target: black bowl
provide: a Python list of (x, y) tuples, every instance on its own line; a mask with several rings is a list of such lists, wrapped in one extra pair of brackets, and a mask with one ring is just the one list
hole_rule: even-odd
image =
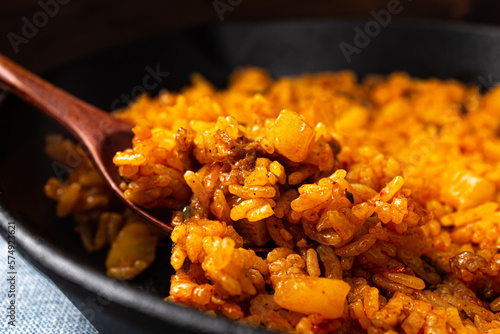
[[(490, 27), (431, 22), (409, 23), (393, 22), (385, 26), (374, 21), (298, 22), (254, 24), (233, 24), (198, 28), (143, 42), (108, 50), (62, 66), (46, 74), (47, 79), (83, 99), (105, 110), (123, 107), (133, 96), (145, 91), (154, 95), (161, 88), (178, 89), (187, 84), (190, 73), (199, 72), (220, 87), (224, 86), (227, 76), (235, 67), (250, 64), (267, 68), (274, 77), (307, 72), (347, 69), (353, 70), (361, 77), (369, 73), (387, 74), (396, 71), (405, 71), (414, 76), (423, 77), (454, 78), (489, 89), (500, 77), (500, 30)], [(169, 278), (172, 273), (169, 263), (170, 243), (159, 248), (155, 264), (136, 279), (126, 282), (118, 282), (106, 277), (104, 266), (105, 252), (89, 254), (84, 251), (69, 219), (56, 219), (54, 203), (45, 198), (42, 189), (44, 182), (55, 173), (44, 153), (44, 137), (50, 133), (66, 133), (59, 126), (28, 105), (10, 96), (3, 103), (0, 112), (0, 140), (3, 144), (3, 153), (0, 159), (0, 220), (4, 237), (9, 222), (15, 223), (18, 249), (32, 264), (54, 281), (101, 333), (207, 332), (214, 333), (256, 333), (260, 331), (232, 323), (224, 319), (211, 317), (181, 306), (163, 302), (162, 298), (168, 295)]]

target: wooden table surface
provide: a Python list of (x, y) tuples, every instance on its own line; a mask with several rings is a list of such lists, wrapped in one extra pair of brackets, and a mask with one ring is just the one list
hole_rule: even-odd
[(35, 71), (42, 71), (53, 66), (93, 51), (191, 26), (209, 23), (224, 24), (231, 21), (248, 20), (276, 20), (305, 18), (350, 17), (371, 18), (370, 12), (386, 9), (390, 1), (399, 1), (404, 9), (397, 19), (416, 18), (471, 21), (492, 24), (500, 24), (500, 2), (491, 0), (370, 0), (345, 1), (323, 0), (295, 1), (291, 0), (144, 0), (100, 0), (0, 0), (0, 52)]

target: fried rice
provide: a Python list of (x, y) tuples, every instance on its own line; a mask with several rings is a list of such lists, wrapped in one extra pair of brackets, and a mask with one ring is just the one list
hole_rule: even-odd
[[(274, 80), (261, 68), (240, 68), (231, 75), (227, 90), (218, 90), (198, 74), (193, 76), (191, 85), (180, 92), (164, 91), (156, 98), (143, 96), (116, 116), (135, 125), (131, 148), (115, 154), (114, 161), (123, 179), (121, 186), (127, 199), (146, 208), (172, 209), (171, 264), (176, 271), (171, 280), (168, 301), (185, 304), (210, 314), (224, 316), (235, 321), (274, 330), (317, 333), (500, 333), (500, 221), (499, 198), (500, 176), (500, 87), (482, 95), (479, 88), (450, 80), (410, 78), (406, 73), (367, 77), (360, 83), (352, 72), (308, 74)], [(56, 200), (58, 216), (73, 215), (87, 251), (110, 247), (106, 264), (108, 275), (118, 279), (133, 279), (153, 262), (161, 234), (130, 212), (114, 208), (111, 194), (81, 149), (59, 136), (48, 137), (47, 154), (60, 164), (68, 165), (68, 153), (81, 161), (69, 167), (67, 180), (51, 178), (44, 187), (47, 196)]]

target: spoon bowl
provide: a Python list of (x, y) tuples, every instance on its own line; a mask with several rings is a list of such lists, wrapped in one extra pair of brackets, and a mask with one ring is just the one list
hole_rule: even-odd
[(133, 136), (132, 125), (117, 118), (81, 100), (46, 81), (0, 54), (0, 86), (33, 105), (58, 122), (75, 136), (84, 149), (98, 171), (115, 194), (134, 212), (167, 234), (172, 231), (173, 227), (157, 214), (151, 211), (147, 211), (134, 203), (124, 198), (123, 192), (119, 186), (121, 182), (117, 167), (113, 164), (112, 159), (116, 152), (130, 147)]

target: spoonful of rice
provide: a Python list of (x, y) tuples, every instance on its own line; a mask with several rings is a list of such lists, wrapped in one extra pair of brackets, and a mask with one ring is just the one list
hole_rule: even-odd
[(108, 113), (98, 109), (55, 86), (49, 83), (0, 54), (0, 86), (35, 106), (70, 131), (81, 144), (97, 169), (114, 193), (134, 212), (162, 230), (168, 232), (172, 232), (172, 227), (166, 220), (162, 219), (155, 213), (146, 210), (124, 198), (123, 192), (119, 187), (121, 180), (117, 169), (112, 160), (116, 152), (121, 151), (129, 147), (133, 138), (132, 125), (114, 117)]

